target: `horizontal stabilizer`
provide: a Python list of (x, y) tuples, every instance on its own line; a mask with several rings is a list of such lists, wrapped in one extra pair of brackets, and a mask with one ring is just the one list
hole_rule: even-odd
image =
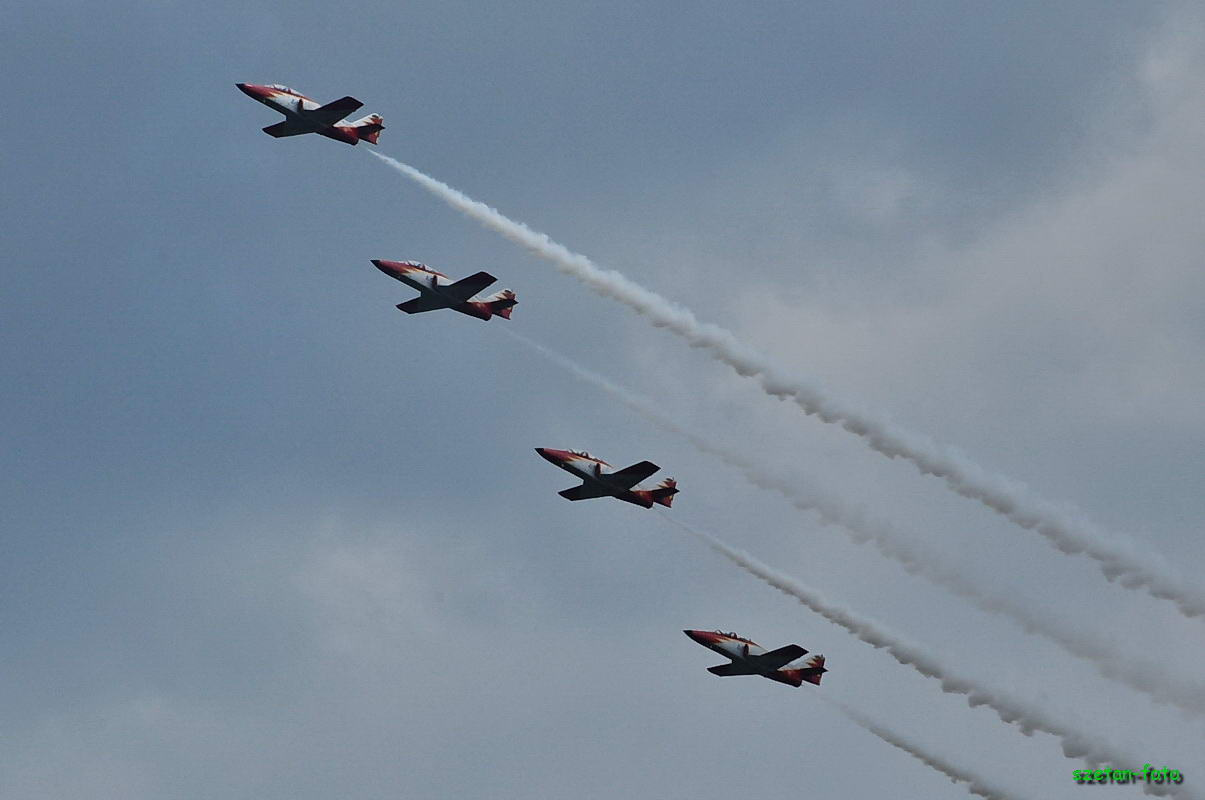
[(651, 496), (654, 502), (658, 503), (667, 507), (672, 507), (673, 498), (678, 492), (676, 479), (671, 478), (667, 478), (651, 490)]
[(727, 676), (752, 675), (757, 673), (743, 665), (734, 663), (722, 664), (708, 668), (709, 673), (719, 676)]
[(379, 136), (384, 127), (381, 125), (369, 125), (367, 126), (356, 126), (355, 131), (356, 135), (361, 141), (365, 141), (374, 145), (378, 143)]
[(820, 686), (822, 676), (827, 670), (823, 668), (810, 668), (806, 669), (798, 670), (802, 680)]
[(515, 293), (509, 289), (505, 289), (491, 296), (484, 301), (489, 307), (492, 313), (502, 317), (506, 319), (510, 319), (513, 307), (517, 302)]
[(304, 115), (318, 124), (332, 126), (346, 118), (350, 114), (362, 107), (363, 103), (352, 97), (346, 96), (311, 111)]
[(380, 132), (384, 129), (383, 120), (381, 116), (377, 114), (371, 114), (350, 123), (350, 127), (354, 128), (356, 136), (362, 141), (366, 141), (372, 144), (377, 144)]

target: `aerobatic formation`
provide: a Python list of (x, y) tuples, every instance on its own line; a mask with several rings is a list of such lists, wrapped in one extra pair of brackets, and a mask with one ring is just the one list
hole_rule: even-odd
[(1064, 554), (1083, 554), (1097, 561), (1103, 575), (1120, 587), (1170, 601), (1187, 617), (1205, 617), (1205, 593), (1160, 555), (1116, 534), (1100, 530), (1082, 513), (1048, 501), (1009, 477), (988, 471), (958, 451), (907, 429), (823, 390), (811, 379), (797, 377), (745, 344), (730, 331), (714, 323), (701, 322), (692, 310), (659, 295), (618, 271), (601, 268), (587, 257), (408, 165), (370, 149), (369, 153), (463, 214), (548, 262), (561, 272), (573, 277), (596, 293), (630, 308), (656, 327), (672, 333), (740, 375), (755, 381), (767, 396), (792, 402), (802, 411), (826, 423), (837, 425), (883, 456), (907, 460), (923, 474), (940, 478), (952, 492), (980, 503), (1020, 528), (1040, 534)]
[[(462, 211), (576, 276), (601, 293), (620, 300), (661, 325), (688, 337), (694, 346), (710, 347), (741, 373), (779, 381), (774, 372), (748, 353), (727, 331), (699, 323), (689, 311), (673, 306), (617, 273), (600, 270), (587, 259), (409, 166), (369, 150), (378, 157)], [(968, 694), (970, 706), (989, 705), (1006, 722), (1020, 725), (1025, 733), (1038, 729), (1061, 739), (1064, 755), (1095, 765), (1118, 759), (1104, 747), (1015, 703), (1007, 703), (969, 681), (949, 676), (931, 659), (919, 655), (847, 610), (824, 602), (817, 594), (773, 572), (745, 554), (671, 516), (665, 516), (750, 573), (796, 598), (816, 613), (927, 676), (941, 679), (943, 691)], [(483, 270), (456, 281), (422, 262), (372, 259), (371, 263), (388, 276), (418, 291), (420, 295), (395, 306), (407, 315), (449, 309), (487, 322), (495, 315), (509, 320), (518, 299), (509, 288), (481, 298), (477, 296), (498, 280)], [(364, 105), (350, 95), (323, 105), (283, 85), (238, 83), (240, 91), (284, 115), (285, 119), (262, 130), (276, 138), (314, 133), (355, 146), (360, 140), (375, 144), (385, 125), (376, 113), (351, 121), (346, 118)], [(679, 490), (673, 477), (646, 488), (640, 485), (661, 469), (648, 460), (618, 469), (584, 451), (536, 447), (538, 455), (582, 482), (557, 493), (569, 501), (609, 497), (646, 508), (670, 507)], [(707, 668), (715, 676), (757, 675), (795, 688), (807, 683), (819, 686), (826, 670), (824, 657), (792, 643), (770, 651), (735, 633), (687, 629), (682, 631), (693, 641), (727, 658), (729, 662)], [(963, 472), (928, 454), (928, 444), (898, 446), (893, 442), (903, 436), (892, 430), (889, 435), (874, 433), (874, 448), (921, 463), (925, 471), (945, 477), (958, 493), (976, 497), (998, 512), (994, 479), (973, 474), (963, 485), (949, 477)], [(1004, 795), (983, 790), (977, 777), (968, 778), (896, 736), (890, 737), (847, 708), (849, 718), (897, 747), (905, 749), (942, 774), (971, 782), (971, 792), (988, 798)], [(772, 395), (793, 397), (810, 413), (819, 413), (824, 421), (838, 421), (860, 436), (873, 427), (842, 412), (818, 411), (820, 404), (808, 387), (766, 388)], [(1135, 581), (1153, 586), (1152, 595), (1173, 598), (1188, 615), (1197, 610), (1188, 594), (1165, 590), (1162, 576), (1150, 580), (1144, 572)], [(1023, 526), (1063, 535), (1061, 524), (1078, 537), (1074, 523), (1035, 523), (1026, 518)], [(1127, 562), (1118, 574), (1136, 573)], [(1097, 556), (1078, 539), (1073, 543)], [(1115, 557), (1102, 549), (1101, 560)]]
[[(515, 293), (508, 288), (484, 298), (473, 299), (498, 279), (483, 270), (457, 281), (419, 261), (370, 260), (383, 273), (419, 291), (419, 296), (395, 306), (408, 315), (449, 309), (487, 321), (496, 315), (508, 320), (517, 301)], [(353, 145), (362, 140), (376, 144), (384, 121), (375, 113), (350, 123), (345, 118), (364, 104), (350, 96), (323, 105), (284, 85), (239, 83), (235, 86), (252, 98), (285, 115), (286, 121), (262, 129), (276, 138), (315, 133)], [(609, 497), (650, 509), (656, 504), (671, 507), (678, 490), (675, 478), (666, 478), (648, 489), (638, 485), (661, 469), (651, 461), (641, 461), (617, 471), (607, 462), (584, 451), (536, 447), (538, 455), (581, 480), (582, 484), (557, 492), (570, 501)], [(733, 658), (733, 663), (709, 670), (717, 675), (757, 674), (796, 687), (805, 681), (819, 685), (821, 673), (825, 672), (823, 656), (815, 656), (802, 667), (788, 669), (784, 666), (807, 653), (795, 644), (767, 653), (759, 645), (731, 634), (685, 631), (694, 640)]]

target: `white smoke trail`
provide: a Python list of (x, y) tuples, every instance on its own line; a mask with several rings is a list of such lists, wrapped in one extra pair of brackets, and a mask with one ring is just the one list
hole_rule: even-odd
[(599, 268), (591, 260), (408, 165), (374, 151), (369, 152), (453, 207), (574, 277), (599, 294), (617, 300), (648, 319), (656, 327), (667, 328), (744, 376), (756, 379), (766, 394), (794, 402), (806, 413), (855, 434), (876, 451), (888, 457), (908, 460), (922, 473), (940, 478), (956, 493), (979, 502), (1023, 528), (1036, 531), (1063, 553), (1083, 553), (1097, 561), (1107, 578), (1131, 589), (1144, 589), (1153, 596), (1173, 602), (1188, 617), (1205, 616), (1205, 598), (1196, 587), (1188, 587), (1161, 555), (1139, 552), (1135, 543), (1107, 535), (1079, 514), (1047, 502), (1016, 481), (986, 471), (960, 453), (830, 397), (817, 387), (787, 375), (741, 342), (731, 332), (714, 324), (701, 322), (689, 310), (637, 284), (620, 273)]
[(813, 492), (768, 473), (753, 461), (690, 431), (659, 411), (654, 403), (635, 394), (537, 342), (506, 328), (500, 330), (580, 379), (600, 389), (651, 422), (688, 440), (698, 451), (716, 457), (734, 469), (755, 486), (778, 493), (799, 510), (816, 513), (824, 523), (834, 525), (859, 545), (869, 542), (885, 557), (900, 564), (905, 571), (942, 587), (984, 611), (1008, 617), (1028, 633), (1044, 637), (1072, 655), (1090, 662), (1101, 674), (1147, 695), (1151, 699), (1197, 715), (1205, 715), (1205, 687), (1182, 680), (1157, 664), (1119, 653), (1115, 643), (1102, 642), (1088, 632), (1060, 624), (1048, 615), (1038, 614), (1004, 597), (990, 595), (919, 544), (903, 542), (887, 524), (868, 520), (863, 513), (829, 496)]
[[(829, 602), (819, 593), (776, 571), (749, 555), (704, 532), (695, 529), (666, 513), (658, 515), (683, 530), (749, 573), (776, 589), (796, 599), (810, 610), (841, 627), (860, 640), (886, 652), (900, 664), (910, 667), (921, 675), (938, 681), (942, 692), (966, 696), (969, 707), (984, 706), (992, 709), (1001, 720), (1029, 735), (1036, 729), (1059, 739), (1062, 751), (1067, 758), (1078, 758), (1094, 768), (1108, 766), (1125, 767), (1143, 762), (1136, 758), (1121, 757), (1104, 744), (1083, 733), (1078, 733), (1051, 719), (1043, 712), (1001, 692), (978, 687), (974, 681), (957, 676), (921, 649), (850, 610)], [(1153, 794), (1182, 794), (1183, 788), (1147, 785), (1146, 792)]]
[(1018, 796), (992, 785), (985, 779), (955, 767), (940, 757), (928, 751), (918, 744), (909, 740), (902, 734), (889, 730), (842, 703), (821, 696), (821, 699), (836, 707), (849, 719), (890, 745), (903, 751), (956, 783), (964, 784), (969, 793), (990, 800), (1014, 800)]

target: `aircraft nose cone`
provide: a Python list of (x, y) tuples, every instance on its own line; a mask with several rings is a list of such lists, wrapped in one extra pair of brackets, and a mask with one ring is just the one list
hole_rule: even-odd
[(551, 451), (549, 448), (537, 447), (535, 450), (541, 457), (550, 462), (555, 464), (560, 463), (554, 453), (556, 451)]
[(263, 87), (254, 84), (244, 83), (236, 83), (236, 87), (246, 95), (255, 99), (261, 99), (266, 93)]
[(716, 633), (712, 631), (696, 630), (684, 630), (683, 632), (690, 638), (697, 643), (707, 646), (709, 646), (717, 641), (718, 637)]

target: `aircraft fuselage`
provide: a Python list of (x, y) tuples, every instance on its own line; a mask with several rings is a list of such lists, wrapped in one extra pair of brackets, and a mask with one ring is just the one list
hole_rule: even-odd
[(334, 121), (314, 119), (312, 113), (323, 105), (292, 89), (277, 85), (264, 85), (240, 83), (235, 85), (246, 95), (283, 115), (289, 124), (289, 135), (316, 133), (354, 146), (361, 138), (347, 123), (346, 119)]
[[(460, 281), (454, 281), (444, 274), (418, 262), (374, 259), (372, 263), (382, 272), (420, 292), (420, 298), (398, 306), (402, 310), (412, 313), (447, 308), (487, 321), (495, 314), (509, 319), (510, 308), (516, 303), (514, 293), (508, 289), (484, 299), (473, 299), (477, 286), (486, 287), (495, 280), (490, 274), (481, 272)], [(467, 290), (463, 288), (466, 281), (474, 284)]]
[(312, 133), (329, 126), (319, 124), (311, 119), (307, 113), (316, 109), (321, 105), (312, 99), (300, 94), (272, 87), (249, 84), (238, 84), (238, 88), (253, 99), (282, 114), (297, 125), (308, 127)]
[(807, 650), (797, 645), (787, 645), (772, 651), (767, 651), (756, 643), (732, 633), (689, 629), (682, 631), (692, 640), (728, 658), (730, 663), (709, 667), (708, 671), (718, 676), (757, 675), (798, 688), (804, 682), (820, 685), (822, 675), (826, 672), (824, 655), (814, 655), (798, 666), (790, 665), (807, 654)]
[(630, 488), (608, 480), (609, 472), (605, 472), (602, 468), (612, 466), (601, 460), (582, 453), (548, 448), (536, 448), (537, 452), (545, 459), (569, 473), (581, 479), (586, 486), (596, 489), (599, 495), (612, 497), (648, 508), (652, 508), (653, 500), (647, 496), (647, 491), (637, 493)]

